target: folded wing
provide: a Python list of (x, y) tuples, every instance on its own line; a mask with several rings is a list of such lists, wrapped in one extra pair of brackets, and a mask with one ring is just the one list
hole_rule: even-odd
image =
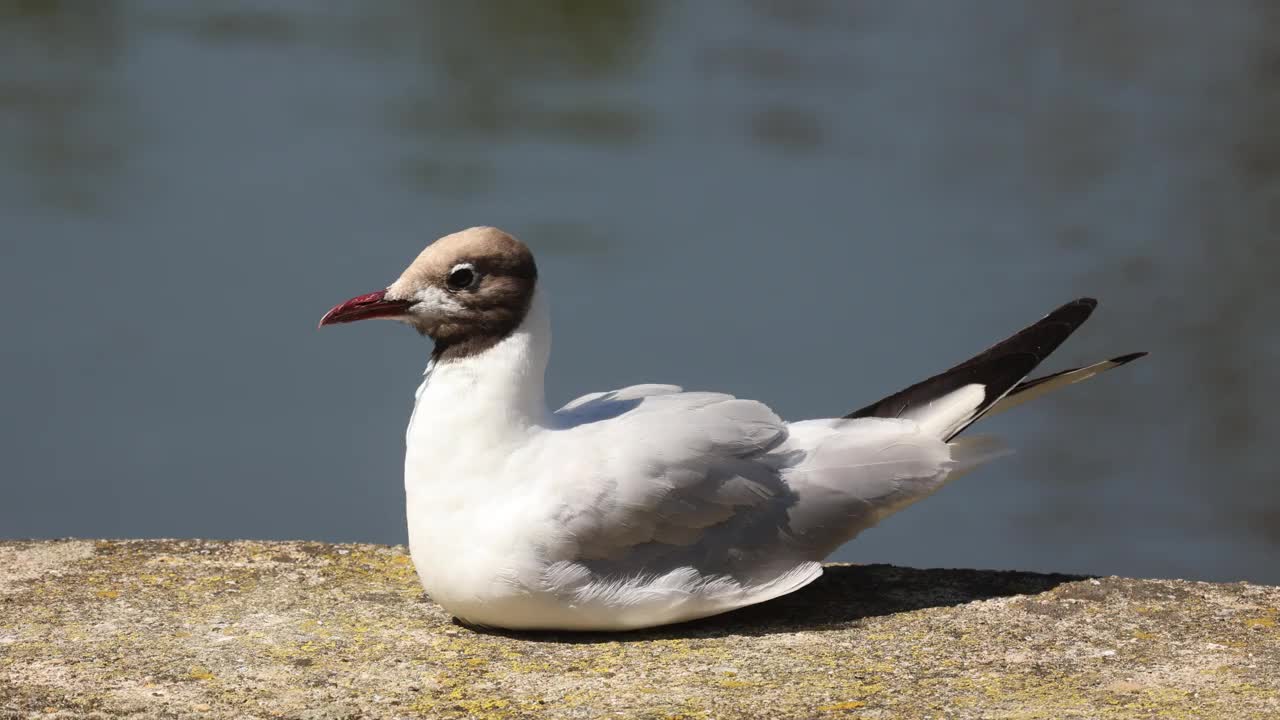
[(664, 607), (672, 618), (685, 619), (722, 611), (785, 594), (817, 578), (829, 548), (881, 518), (886, 508), (933, 489), (951, 465), (947, 445), (905, 420), (819, 421), (788, 426), (763, 404), (722, 394), (676, 392), (667, 386), (660, 390), (627, 389), (574, 402), (558, 413), (562, 446), (593, 454), (572, 459), (573, 466), (559, 477), (555, 496), (565, 499), (556, 516), (563, 533), (550, 555), (561, 560), (550, 567), (547, 581), (575, 593), (578, 602), (645, 607), (645, 618)]

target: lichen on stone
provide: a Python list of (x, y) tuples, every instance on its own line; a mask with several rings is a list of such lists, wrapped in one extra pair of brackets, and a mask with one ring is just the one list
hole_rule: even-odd
[(1257, 718), (1280, 717), (1280, 588), (1253, 585), (833, 564), (819, 582), (791, 596), (706, 621), (628, 634), (479, 632), (460, 626), (423, 595), (404, 547), (318, 543), (171, 541), (0, 542), (0, 717), (251, 717), (330, 718), (371, 717), (748, 717)]

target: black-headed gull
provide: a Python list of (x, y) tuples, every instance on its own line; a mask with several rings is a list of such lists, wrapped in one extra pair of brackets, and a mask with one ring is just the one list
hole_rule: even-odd
[(760, 402), (666, 385), (641, 385), (584, 396), (553, 412), (544, 403), (544, 375), (551, 347), (549, 315), (531, 251), (520, 241), (495, 228), (477, 226), (433, 242), (387, 289), (354, 298), (331, 309), (321, 326), (372, 318), (398, 319), (433, 339), (434, 349), (407, 430), (405, 480), (410, 551), (422, 585), (434, 600), (465, 623), (515, 629), (623, 630), (663, 625), (721, 613), (793, 592), (819, 577), (825, 557), (868, 527), (934, 492), (945, 483), (1004, 451), (990, 438), (956, 438), (973, 421), (1137, 358), (1142, 352), (1024, 382), (1032, 370), (1089, 317), (1096, 302), (1077, 299), (967, 362), (841, 418), (785, 422)]

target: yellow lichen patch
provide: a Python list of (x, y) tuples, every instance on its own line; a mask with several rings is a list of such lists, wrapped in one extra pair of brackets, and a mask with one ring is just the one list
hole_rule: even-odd
[(1156, 687), (1154, 688), (1145, 688), (1137, 692), (1138, 698), (1129, 702), (1123, 703), (1123, 707), (1134, 710), (1149, 711), (1161, 711), (1181, 708), (1190, 693), (1178, 688)]
[(1226, 686), (1228, 691), (1235, 694), (1244, 694), (1253, 695), (1270, 698), (1280, 698), (1280, 692), (1272, 688), (1263, 687), (1250, 683), (1236, 683)]
[(1247, 618), (1244, 622), (1247, 627), (1254, 628), (1275, 628), (1277, 625), (1276, 618), (1267, 616), (1269, 617), (1263, 617)]
[(818, 707), (816, 711), (823, 712), (837, 712), (853, 710), (867, 706), (865, 701), (851, 700), (834, 704)]
[(472, 715), (499, 710), (505, 710), (511, 707), (511, 702), (507, 700), (498, 698), (485, 698), (483, 699), (463, 700), (458, 703), (459, 707)]
[(411, 707), (416, 714), (434, 717), (452, 717), (485, 718), (493, 719), (511, 717), (517, 714), (526, 714), (536, 709), (538, 703), (522, 703), (506, 697), (481, 694), (468, 687), (458, 685), (449, 679), (434, 696), (423, 696), (416, 698)]
[(1157, 636), (1155, 634), (1139, 630), (1133, 632), (1133, 638), (1140, 640), (1151, 640), (1156, 639)]
[(857, 683), (847, 686), (846, 693), (856, 697), (865, 697), (879, 693), (884, 690), (884, 685), (880, 683)]
[(551, 672), (559, 668), (544, 660), (513, 660), (506, 666), (514, 672), (523, 674), (528, 673), (534, 673)]
[(203, 681), (214, 680), (215, 676), (209, 669), (202, 666), (193, 666), (188, 672), (188, 677), (194, 680)]
[(112, 600), (120, 597), (120, 592), (116, 590), (111, 590), (100, 590), (95, 593), (96, 597), (101, 599)]

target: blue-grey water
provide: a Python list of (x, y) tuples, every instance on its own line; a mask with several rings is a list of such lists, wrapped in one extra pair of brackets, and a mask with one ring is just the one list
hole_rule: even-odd
[(670, 382), (764, 399), (788, 419), (841, 414), (961, 360), (1076, 295), (1103, 299), (1095, 318), (1050, 361), (1051, 369), (1142, 349), (1152, 357), (984, 424), (1020, 451), (869, 531), (837, 555), (843, 560), (1280, 582), (1280, 419), (1280, 10), (1266, 2), (840, 2), (816, 0), (617, 1), (259, 2), (0, 0), (0, 469), (0, 537), (241, 537), (403, 542), (402, 432), (430, 345), (406, 328), (380, 322), (315, 331), (315, 320), (336, 301), (386, 285), (428, 240), (471, 224), (496, 224), (526, 239), (537, 251), (557, 325), (548, 390), (556, 404), (584, 392), (639, 382)]

